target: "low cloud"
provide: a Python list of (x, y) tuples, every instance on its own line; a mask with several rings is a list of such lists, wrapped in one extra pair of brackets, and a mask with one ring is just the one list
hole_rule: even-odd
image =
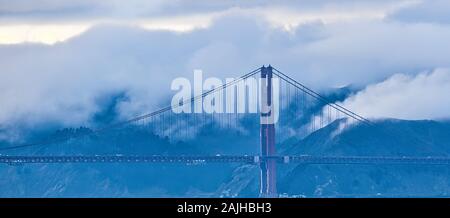
[(358, 113), (363, 116), (371, 118), (395, 118), (411, 120), (422, 119), (448, 119), (450, 116), (450, 99), (447, 94), (450, 93), (450, 69), (437, 69), (431, 72), (426, 72), (415, 75), (395, 74), (385, 81), (369, 86), (355, 95), (345, 100), (342, 104), (349, 109)]

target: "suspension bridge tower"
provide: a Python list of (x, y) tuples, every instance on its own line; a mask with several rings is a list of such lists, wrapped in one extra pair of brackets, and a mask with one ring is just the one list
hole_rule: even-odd
[(260, 111), (260, 139), (261, 155), (262, 159), (260, 163), (260, 197), (264, 197), (268, 198), (273, 197), (277, 197), (276, 178), (276, 160), (268, 158), (266, 157), (274, 156), (276, 155), (275, 144), (275, 136), (274, 113), (273, 111), (277, 109), (273, 105), (273, 86), (272, 81), (273, 75), (272, 68), (270, 65), (267, 67), (262, 66), (261, 70)]

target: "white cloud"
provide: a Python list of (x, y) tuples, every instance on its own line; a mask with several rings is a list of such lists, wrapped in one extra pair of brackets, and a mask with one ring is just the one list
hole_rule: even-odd
[(86, 31), (91, 26), (87, 24), (53, 24), (31, 25), (23, 24), (21, 25), (6, 25), (0, 26), (0, 44), (7, 44), (32, 43), (37, 43), (52, 44), (64, 41), (70, 38), (78, 35)]
[(450, 62), (447, 58), (450, 44), (446, 38), (450, 37), (450, 28), (446, 26), (427, 24), (405, 24), (393, 22), (363, 22), (357, 23), (331, 25), (324, 28), (326, 37), (320, 40), (314, 41), (296, 49), (297, 55), (301, 57), (299, 65), (303, 66), (315, 83), (321, 81), (330, 80), (343, 84), (354, 83), (358, 81), (374, 81), (381, 80), (394, 73), (399, 72), (413, 73), (421, 70), (432, 69), (436, 67), (449, 67)]
[(446, 0), (423, 0), (415, 4), (414, 4), (409, 7), (402, 8), (401, 10), (396, 10), (389, 13), (388, 19), (406, 22), (417, 23), (433, 23), (450, 24), (450, 13), (448, 13), (450, 10), (450, 1)]
[(422, 70), (440, 67), (450, 68), (450, 29), (447, 25), (403, 23), (379, 20), (348, 21), (331, 23), (313, 22), (300, 25), (289, 32), (283, 31), (256, 17), (239, 13), (230, 13), (217, 18), (206, 28), (195, 29), (189, 32), (177, 32), (142, 29), (137, 26), (95, 26), (78, 36), (52, 46), (29, 44), (7, 45), (0, 46), (0, 125), (15, 125), (19, 122), (31, 125), (54, 121), (70, 126), (88, 123), (92, 115), (99, 111), (98, 98), (113, 93), (125, 91), (129, 100), (121, 103), (119, 109), (122, 117), (129, 117), (152, 111), (164, 100), (170, 98), (170, 82), (175, 78), (181, 76), (191, 76), (194, 69), (201, 69), (209, 76), (229, 77), (238, 76), (264, 64), (271, 64), (303, 83), (316, 89), (351, 84), (362, 86), (382, 80), (397, 72), (414, 73)]
[(100, 1), (64, 1), (40, 0), (32, 3), (20, 0), (8, 5), (0, 1), (0, 44), (9, 44), (29, 42), (51, 44), (63, 41), (80, 34), (93, 26), (100, 24), (132, 25), (154, 30), (168, 30), (182, 32), (190, 31), (200, 28), (207, 28), (215, 20), (227, 16), (245, 15), (268, 21), (270, 26), (283, 28), (287, 30), (294, 30), (299, 25), (315, 22), (320, 22), (326, 24), (330, 23), (369, 20), (380, 20), (392, 12), (412, 5), (415, 1), (379, 1), (375, 3), (368, 1), (344, 1), (339, 4), (329, 1), (321, 1), (279, 2), (275, 3), (251, 1), (230, 3), (229, 1), (205, 1), (188, 3), (184, 1), (177, 1), (173, 2), (167, 1), (129, 1), (125, 3), (116, 0)]
[(417, 119), (448, 119), (450, 116), (450, 99), (448, 95), (450, 92), (450, 69), (437, 69), (428, 73), (422, 73), (415, 75), (395, 74), (388, 79), (380, 83), (369, 86), (355, 95), (347, 99), (343, 102), (343, 106), (366, 117), (375, 118), (394, 118), (414, 120)]

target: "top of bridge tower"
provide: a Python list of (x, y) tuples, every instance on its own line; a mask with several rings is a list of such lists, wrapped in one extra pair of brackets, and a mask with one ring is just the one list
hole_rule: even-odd
[(271, 65), (269, 64), (266, 68), (264, 64), (261, 68), (261, 74), (263, 78), (265, 78), (267, 74), (271, 74), (272, 73), (272, 69), (273, 69)]

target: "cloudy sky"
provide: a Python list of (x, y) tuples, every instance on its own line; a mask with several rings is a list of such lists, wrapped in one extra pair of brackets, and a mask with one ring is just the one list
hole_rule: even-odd
[(271, 64), (291, 75), (296, 79), (317, 90), (348, 85), (358, 86), (363, 90), (342, 103), (346, 106), (367, 117), (392, 117), (404, 119), (448, 119), (450, 115), (450, 100), (447, 96), (450, 88), (450, 0), (422, 0), (345, 0), (255, 1), (219, 0), (131, 1), (109, 0), (98, 1), (82, 0), (0, 0), (0, 127), (7, 128), (20, 122), (30, 126), (48, 122), (58, 122), (66, 126), (88, 124), (93, 115), (101, 109), (100, 100), (105, 96), (125, 92), (128, 99), (120, 103), (117, 109), (124, 118), (151, 111), (162, 101), (170, 97), (170, 82), (178, 76), (191, 76), (194, 69), (201, 69), (207, 74), (223, 77), (238, 76), (264, 64)]

